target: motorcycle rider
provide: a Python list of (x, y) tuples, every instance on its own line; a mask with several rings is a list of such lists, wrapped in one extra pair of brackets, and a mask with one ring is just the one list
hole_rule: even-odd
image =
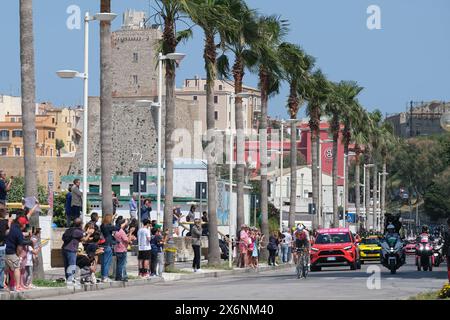
[(447, 263), (447, 269), (448, 279), (450, 283), (450, 218), (448, 218), (447, 221), (447, 229), (445, 233), (444, 238), (443, 254), (446, 255)]
[(430, 242), (434, 241), (434, 237), (429, 233), (429, 229), (427, 225), (423, 225), (425, 226), (422, 226), (422, 230), (421, 234), (417, 237), (417, 241), (418, 243), (425, 242)]
[[(400, 236), (396, 231), (396, 229), (394, 225), (393, 224), (389, 224), (386, 228), (387, 232), (385, 236), (384, 241), (388, 243), (394, 242), (395, 244), (397, 241), (401, 241), (401, 237)], [(402, 250), (401, 253), (400, 260), (402, 264), (404, 264), (406, 260), (406, 256), (404, 250)], [(395, 243), (394, 241), (395, 238)]]

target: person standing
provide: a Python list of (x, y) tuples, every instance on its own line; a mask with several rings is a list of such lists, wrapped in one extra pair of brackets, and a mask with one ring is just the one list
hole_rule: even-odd
[(143, 221), (143, 227), (139, 229), (138, 234), (138, 260), (139, 276), (146, 278), (149, 276), (149, 270), (151, 255), (151, 235), (150, 231), (151, 221), (147, 219)]
[(151, 244), (151, 276), (161, 276), (163, 271), (164, 265), (163, 249), (164, 243), (164, 239), (161, 233), (161, 229), (156, 227), (151, 230), (152, 235)]
[(270, 237), (269, 238), (269, 242), (267, 248), (269, 252), (269, 256), (268, 263), (269, 266), (278, 266), (275, 261), (276, 254), (277, 248), (278, 250), (279, 241), (277, 237), (278, 233), (278, 231), (274, 231)]
[(191, 223), (188, 225), (190, 226), (189, 231), (192, 235), (192, 229), (194, 224), (193, 223), (195, 218), (195, 214), (196, 206), (192, 204), (189, 212), (186, 217), (186, 222), (187, 222)]
[(129, 202), (129, 204), (130, 218), (133, 219), (137, 217), (137, 208), (136, 195), (133, 194)]
[(150, 214), (152, 210), (151, 205), (151, 203), (150, 199), (146, 199), (145, 198), (143, 207), (141, 209), (141, 216), (140, 218), (142, 223), (145, 219), (151, 220), (151, 218)]
[(116, 243), (114, 247), (114, 251), (116, 255), (117, 261), (116, 273), (115, 278), (116, 281), (122, 281), (127, 282), (128, 280), (126, 270), (128, 245), (134, 240), (134, 236), (131, 234), (134, 232), (134, 228), (130, 228), (128, 231), (128, 235), (125, 231), (125, 228), (129, 225), (128, 220), (124, 219), (126, 220), (121, 220), (116, 222), (117, 225), (120, 225), (120, 231), (115, 232), (114, 236)]
[(292, 237), (286, 228), (282, 234), (282, 241), (281, 246), (282, 258), (282, 262), (284, 263), (288, 263), (290, 260), (290, 250), (292, 242)]
[(4, 282), (5, 260), (5, 251), (6, 247), (5, 243), (6, 237), (8, 233), (10, 223), (8, 219), (6, 217), (7, 213), (6, 208), (3, 204), (0, 204), (0, 292), (4, 290)]
[(103, 218), (102, 225), (101, 223), (100, 229), (105, 241), (103, 244), (104, 252), (102, 256), (101, 269), (102, 282), (110, 282), (109, 276), (109, 272), (112, 261), (113, 252), (112, 248), (115, 243), (113, 236), (113, 232), (119, 231), (121, 227), (113, 224), (113, 214), (106, 214)]
[(251, 241), (250, 237), (249, 236), (249, 230), (248, 225), (244, 224), (241, 226), (241, 230), (239, 234), (239, 254), (238, 267), (242, 268), (246, 268), (248, 265), (248, 247)]
[(71, 199), (71, 221), (72, 221), (80, 217), (82, 204), (82, 193), (79, 188), (80, 188), (80, 179), (75, 179), (73, 182), (74, 184), (71, 189), (72, 198)]
[(71, 206), (72, 198), (71, 187), (69, 187), (65, 199), (65, 204), (66, 222), (66, 226), (69, 227), (70, 227), (72, 221), (71, 218)]
[(200, 264), (201, 260), (201, 251), (200, 253), (201, 244), (202, 228), (200, 219), (196, 218), (195, 220), (194, 218), (194, 223), (192, 228), (191, 231), (192, 247), (194, 252), (193, 269), (194, 272), (201, 272), (201, 268)]
[(208, 212), (204, 211), (201, 218), (203, 223), (202, 230), (202, 234), (203, 236), (207, 236), (209, 235), (209, 231), (208, 218), (207, 213)]
[(118, 208), (120, 204), (119, 201), (115, 192), (112, 192), (112, 201), (113, 211), (113, 215), (116, 215), (117, 210), (117, 206)]
[(11, 187), (13, 181), (13, 177), (10, 178), (9, 182), (6, 181), (6, 172), (2, 170), (0, 170), (0, 204), (6, 205), (7, 195), (8, 191), (12, 188)]

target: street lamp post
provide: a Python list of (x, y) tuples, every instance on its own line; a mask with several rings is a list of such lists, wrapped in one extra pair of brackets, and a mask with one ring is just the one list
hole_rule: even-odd
[(280, 232), (283, 232), (282, 227), (283, 206), (282, 195), (282, 186), (283, 176), (284, 166), (283, 162), (284, 158), (284, 123), (285, 123), (282, 119), (281, 124), (281, 128), (280, 147), (280, 193), (279, 198), (280, 196)]
[[(366, 169), (374, 166), (374, 164), (364, 164), (363, 181), (364, 179), (363, 190), (363, 204), (365, 216), (365, 223), (367, 227), (368, 227), (367, 223), (369, 214), (366, 209)], [(370, 182), (368, 187), (370, 188)], [(369, 200), (370, 202), (370, 199)]]
[(83, 119), (83, 190), (82, 213), (82, 223), (84, 223), (87, 212), (87, 172), (88, 150), (88, 103), (89, 57), (89, 22), (96, 20), (97, 21), (112, 21), (118, 16), (114, 13), (98, 13), (91, 17), (86, 11), (84, 21), (84, 72), (82, 73), (72, 70), (63, 70), (57, 71), (57, 75), (61, 78), (65, 79), (82, 78), (84, 83), (83, 88), (83, 110), (84, 114)]

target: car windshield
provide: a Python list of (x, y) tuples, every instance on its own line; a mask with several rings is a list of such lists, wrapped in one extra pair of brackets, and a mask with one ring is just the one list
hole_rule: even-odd
[(363, 244), (372, 245), (377, 245), (378, 243), (378, 239), (372, 238), (368, 238), (370, 239), (362, 239), (361, 243)]
[(317, 236), (317, 238), (315, 242), (317, 244), (325, 244), (342, 243), (346, 243), (351, 242), (350, 237), (348, 233), (322, 233)]

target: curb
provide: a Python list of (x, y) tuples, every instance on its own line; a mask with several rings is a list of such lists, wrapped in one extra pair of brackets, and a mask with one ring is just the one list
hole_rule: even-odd
[(281, 265), (277, 267), (271, 267), (267, 266), (261, 267), (256, 270), (252, 269), (222, 270), (211, 272), (191, 274), (176, 274), (166, 273), (168, 279), (160, 278), (141, 279), (131, 280), (127, 282), (112, 281), (107, 283), (87, 284), (81, 285), (77, 287), (42, 288), (29, 291), (8, 293), (10, 292), (0, 293), (0, 300), (13, 300), (34, 299), (52, 297), (52, 296), (67, 295), (77, 293), (102, 290), (116, 288), (121, 288), (150, 285), (157, 283), (186, 280), (192, 280), (200, 278), (216, 278), (225, 277), (247, 273), (251, 273), (256, 274), (261, 272), (286, 269), (292, 267), (292, 265)]

